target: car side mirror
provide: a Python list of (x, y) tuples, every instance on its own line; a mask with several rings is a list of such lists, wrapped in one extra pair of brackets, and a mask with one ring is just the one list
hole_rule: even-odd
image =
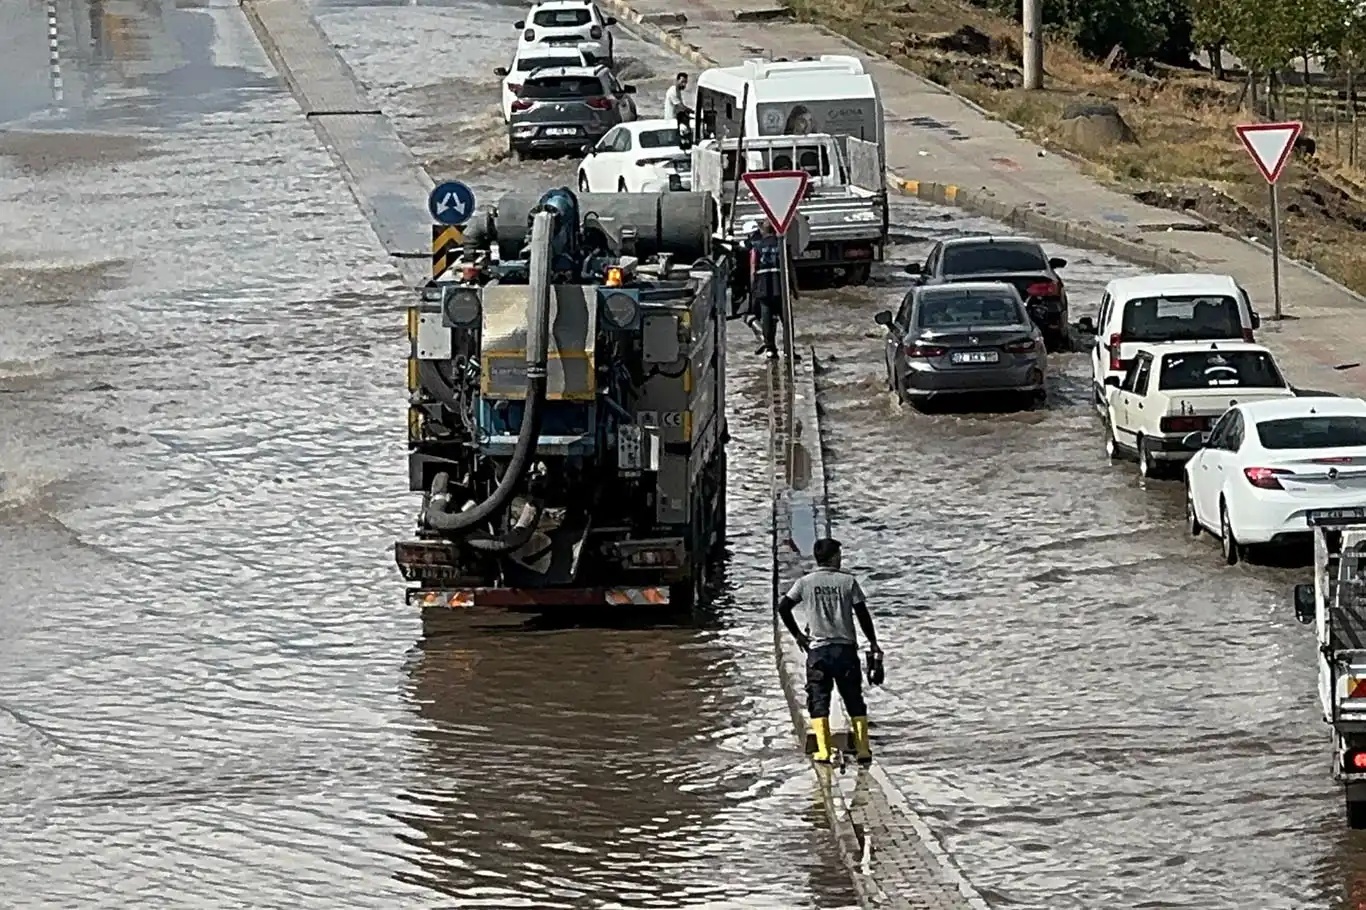
[(1260, 329), (1261, 325), (1261, 320), (1259, 315), (1254, 311), (1251, 315), (1251, 327), (1254, 331)]
[(1068, 262), (1066, 259), (1054, 257), (1048, 260), (1048, 264), (1051, 269), (1060, 269), (1066, 267)]
[(506, 77), (510, 74), (508, 68), (504, 67), (496, 67), (493, 71), (494, 75), (500, 77)]
[(1104, 385), (1116, 388), (1119, 388), (1121, 384), (1119, 377), (1111, 375), (1107, 375), (1103, 381)]
[(1193, 450), (1198, 450), (1204, 448), (1206, 444), (1204, 433), (1198, 432), (1189, 433), (1182, 437), (1182, 445), (1188, 449)]
[(514, 29), (521, 30), (525, 28), (525, 20), (518, 20), (514, 25)]
[(606, 26), (613, 26), (617, 24), (617, 19), (613, 16), (608, 16), (604, 21)]
[(889, 328), (891, 327), (893, 318), (890, 310), (884, 310), (876, 313), (874, 320), (876, 324)]
[(918, 276), (922, 274), (922, 265), (919, 263), (909, 263), (902, 268), (904, 272), (909, 275)]
[(636, 86), (632, 84), (627, 84), (622, 87), (623, 93), (628, 94), (635, 94), (637, 90)]
[(1090, 334), (1095, 334), (1097, 330), (1095, 325), (1091, 318), (1087, 316), (1082, 316), (1075, 325), (1082, 332)]
[(1301, 624), (1308, 624), (1315, 621), (1317, 609), (1315, 591), (1315, 586), (1310, 583), (1302, 583), (1294, 585), (1293, 599), (1296, 618)]

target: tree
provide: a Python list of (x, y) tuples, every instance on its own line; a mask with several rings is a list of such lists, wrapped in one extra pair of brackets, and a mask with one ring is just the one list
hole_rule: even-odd
[(1204, 49), (1209, 57), (1213, 75), (1220, 80), (1224, 78), (1222, 55), (1225, 46), (1229, 44), (1230, 36), (1236, 32), (1241, 0), (1191, 0), (1192, 39), (1195, 44)]

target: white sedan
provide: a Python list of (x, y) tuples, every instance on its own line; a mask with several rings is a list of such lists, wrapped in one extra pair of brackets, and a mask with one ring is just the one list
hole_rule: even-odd
[[(1306, 510), (1366, 505), (1366, 402), (1355, 398), (1299, 397), (1239, 404), (1229, 409), (1211, 430), (1208, 440), (1185, 466), (1187, 527), (1194, 537), (1206, 529), (1220, 538), (1226, 563), (1237, 564), (1246, 546), (1282, 543), (1308, 534)], [(1191, 444), (1199, 445), (1199, 434), (1192, 434)]]
[(584, 192), (657, 192), (686, 189), (691, 187), (691, 159), (686, 138), (680, 131), (678, 122), (670, 119), (635, 120), (610, 130), (588, 153), (578, 168), (578, 188)]

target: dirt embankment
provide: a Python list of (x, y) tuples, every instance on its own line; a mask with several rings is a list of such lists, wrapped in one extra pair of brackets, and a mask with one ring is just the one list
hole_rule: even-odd
[[(878, 4), (863, 0), (790, 0), (795, 15), (832, 29), (953, 90), (1023, 128), (1032, 140), (1081, 156), (1094, 176), (1121, 187), (1146, 203), (1193, 212), (1245, 235), (1269, 241), (1268, 189), (1236, 137), (1233, 127), (1249, 120), (1243, 81), (1217, 80), (1200, 71), (1148, 66), (1143, 72), (1086, 58), (1064, 42), (1049, 42), (1045, 55), (1045, 90), (1027, 93), (1020, 89), (1020, 26), (954, 0), (899, 0)], [(1283, 244), (1288, 254), (1311, 264), (1361, 293), (1366, 293), (1366, 246), (1359, 241), (1366, 219), (1366, 117), (1361, 117), (1361, 149), (1357, 150), (1344, 93), (1319, 88), (1306, 101), (1299, 87), (1288, 91), (1286, 118), (1306, 119), (1305, 136), (1280, 183)], [(1112, 104), (1123, 123), (1088, 116), (1086, 128), (1078, 128), (1075, 113)]]

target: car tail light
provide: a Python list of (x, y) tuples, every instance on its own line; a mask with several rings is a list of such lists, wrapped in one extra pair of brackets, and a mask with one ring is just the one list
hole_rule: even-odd
[(590, 37), (595, 40), (601, 38), (603, 33), (601, 27), (595, 24), (590, 30)]
[(1312, 459), (1312, 463), (1319, 464), (1353, 464), (1357, 460), (1351, 456), (1339, 456), (1337, 457), (1328, 457)]
[(1161, 418), (1159, 424), (1160, 430), (1165, 433), (1175, 433), (1204, 432), (1208, 427), (1208, 418), (1196, 416), (1172, 416)]
[(528, 28), (523, 31), (523, 37), (525, 41), (530, 42), (534, 41), (535, 34), (534, 29)]
[(610, 110), (613, 104), (612, 98), (604, 97), (593, 97), (585, 100), (585, 104), (589, 107), (596, 110)]
[(533, 105), (531, 101), (521, 100), (517, 100), (512, 103), (511, 108), (512, 111), (517, 112), (525, 111), (531, 108)]
[(1292, 474), (1289, 470), (1283, 469), (1260, 467), (1247, 467), (1243, 471), (1248, 482), (1255, 487), (1268, 490), (1280, 490), (1284, 489), (1277, 477)]
[(1033, 297), (1045, 298), (1058, 296), (1061, 291), (1061, 287), (1059, 283), (1053, 281), (1033, 282), (1026, 287), (1026, 296)]
[(940, 346), (911, 343), (905, 347), (906, 356), (912, 358), (927, 358), (943, 356), (947, 352), (946, 348)]
[(659, 157), (657, 158), (644, 158), (636, 160), (635, 165), (638, 167), (645, 167), (672, 164), (674, 159), (667, 157)]
[(1036, 342), (1032, 339), (1023, 339), (1007, 343), (1004, 347), (1007, 352), (1016, 353), (1027, 353), (1036, 349)]
[(1124, 369), (1120, 356), (1123, 337), (1121, 333), (1114, 333), (1110, 335), (1108, 346), (1110, 354), (1109, 363), (1109, 369), (1112, 371), (1119, 371)]
[(1366, 750), (1353, 749), (1347, 751), (1344, 755), (1344, 770), (1349, 773), (1366, 773)]
[(1254, 342), (1254, 334), (1252, 329), (1244, 327), (1242, 330), (1242, 337), (1245, 342)]

